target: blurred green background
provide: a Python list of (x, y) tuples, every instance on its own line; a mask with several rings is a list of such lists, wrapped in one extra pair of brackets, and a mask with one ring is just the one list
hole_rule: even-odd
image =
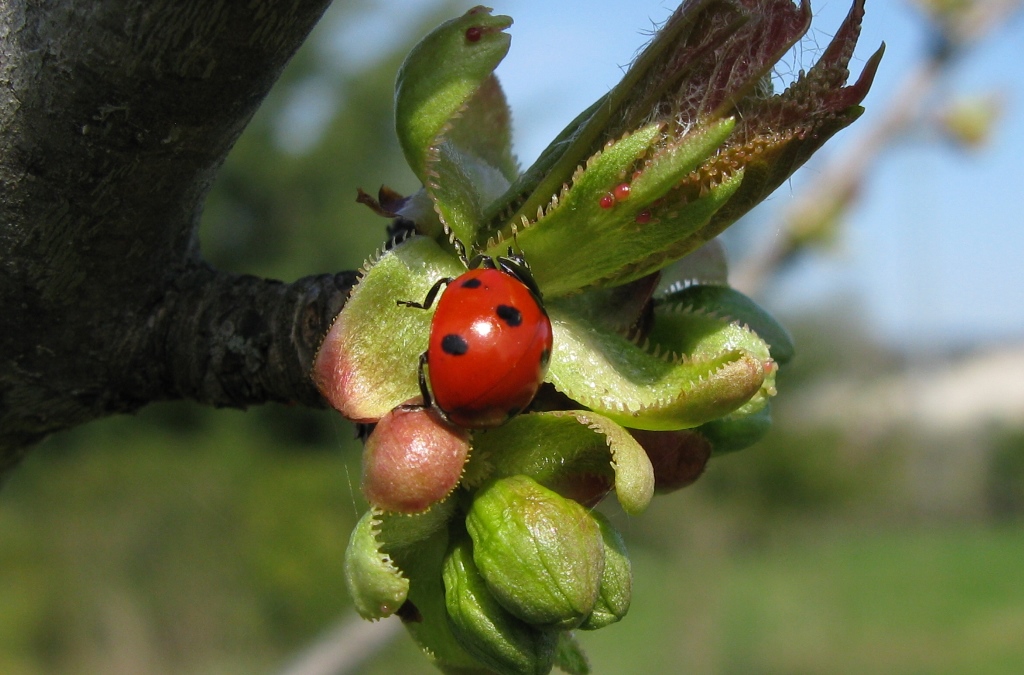
[[(798, 360), (780, 374), (775, 429), (755, 448), (714, 460), (695, 487), (658, 499), (639, 519), (607, 507), (631, 548), (635, 580), (634, 606), (624, 622), (582, 638), (597, 673), (823, 674), (828, 673), (1024, 673), (1024, 427), (1016, 416), (981, 410), (965, 418), (958, 394), (990, 387), (977, 371), (1013, 376), (1024, 368), (1020, 344), (973, 345), (923, 356), (882, 342), (863, 327), (856, 299), (832, 298), (782, 316), (797, 337)], [(55, 436), (33, 451), (0, 492), (0, 674), (275, 673), (322, 633), (351, 615), (340, 563), (349, 532), (365, 506), (359, 494), (359, 449), (352, 426), (334, 413), (276, 406), (220, 412), (187, 404), (162, 404)], [(418, 187), (402, 161), (392, 129), (392, 82), (408, 41), (466, 7), (454, 4), (420, 7), (373, 57), (339, 56), (336, 36), (372, 15), (373, 3), (350, 2), (332, 9), (251, 124), (229, 159), (207, 207), (201, 240), (208, 259), (222, 268), (290, 280), (314, 272), (356, 268), (383, 241), (386, 222), (353, 201), (357, 186), (373, 193), (382, 182), (406, 194)], [(355, 671), (374, 674), (434, 672), (403, 634)], [(914, 391), (934, 392), (938, 417)], [(755, 237), (735, 236), (733, 246), (740, 251)]]

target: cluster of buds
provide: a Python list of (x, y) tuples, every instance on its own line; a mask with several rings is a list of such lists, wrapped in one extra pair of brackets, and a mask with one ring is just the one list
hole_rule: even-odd
[[(364, 266), (359, 283), (322, 344), (313, 377), (332, 406), (369, 429), (361, 481), (371, 507), (351, 535), (345, 574), (358, 612), (370, 620), (398, 614), (427, 655), (446, 673), (507, 673), (588, 672), (572, 631), (598, 629), (624, 617), (630, 602), (631, 566), (620, 536), (594, 506), (612, 492), (627, 515), (642, 513), (654, 495), (693, 483), (711, 456), (748, 447), (767, 431), (777, 368), (793, 355), (788, 333), (754, 302), (727, 286), (724, 259), (712, 239), (776, 188), (833, 134), (857, 118), (882, 52), (872, 55), (857, 83), (845, 84), (864, 9), (858, 0), (817, 63), (779, 95), (771, 92), (771, 68), (810, 26), (810, 7), (787, 0), (687, 0), (671, 17), (618, 85), (575, 119), (528, 170), (521, 174), (511, 152), (510, 114), (493, 71), (509, 49), (511, 19), (479, 6), (437, 28), (414, 48), (397, 76), (396, 119), (401, 147), (424, 189), (406, 199), (384, 188), (377, 199), (360, 196), (406, 233)], [(423, 297), (437, 279), (465, 273), (465, 252), (498, 257), (512, 244), (526, 256), (552, 324), (553, 346), (544, 384), (528, 409), (497, 428), (470, 430), (451, 425), (435, 407), (423, 406), (416, 364), (428, 341), (431, 313), (400, 306), (395, 301)]]

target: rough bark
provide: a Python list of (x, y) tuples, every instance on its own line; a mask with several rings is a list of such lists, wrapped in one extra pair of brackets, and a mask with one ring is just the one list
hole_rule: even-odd
[(218, 272), (202, 261), (196, 240), (202, 205), (218, 167), (286, 63), (326, 8), (327, 0), (10, 0), (0, 3), (0, 478), (30, 446), (47, 434), (111, 414), (134, 411), (148, 402), (184, 398), (218, 406), (241, 406), (268, 401), (294, 401), (307, 405), (323, 404), (307, 375), (316, 343), (342, 304), (354, 277), (350, 272), (309, 277), (291, 284)]

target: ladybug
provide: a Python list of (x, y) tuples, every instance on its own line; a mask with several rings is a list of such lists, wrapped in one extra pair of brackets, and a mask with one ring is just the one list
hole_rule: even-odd
[[(437, 280), (422, 303), (398, 300), (398, 304), (429, 310), (441, 288), (447, 286), (437, 303), (431, 324), (428, 348), (419, 358), (419, 384), (425, 407), (433, 406), (451, 423), (464, 428), (490, 428), (500, 426), (521, 412), (534, 398), (546, 373), (552, 349), (552, 326), (543, 305), (541, 293), (523, 256), (514, 254), (510, 246), (507, 256), (477, 256), (467, 263), (468, 271), (455, 278), (448, 277)], [(429, 389), (424, 371), (429, 371)]]

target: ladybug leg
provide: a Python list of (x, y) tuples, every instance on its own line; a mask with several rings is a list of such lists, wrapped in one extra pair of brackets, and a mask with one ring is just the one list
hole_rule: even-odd
[(491, 257), (485, 254), (478, 254), (469, 259), (467, 253), (465, 246), (457, 237), (453, 242), (459, 257), (468, 269), (476, 269), (480, 268), (491, 269), (497, 268)]
[(407, 411), (424, 410), (433, 407), (433, 400), (428, 387), (424, 368), (426, 367), (428, 355), (426, 351), (420, 354), (418, 362), (418, 382), (423, 402), (420, 404), (402, 404), (399, 409)]
[(426, 409), (433, 405), (432, 397), (428, 388), (424, 368), (427, 363), (427, 352), (422, 352), (419, 358), (418, 365), (418, 382), (423, 400), (423, 405)]
[(442, 286), (449, 284), (454, 279), (451, 277), (440, 278), (431, 288), (422, 303), (404, 300), (397, 300), (396, 304), (400, 306), (407, 306), (422, 309), (429, 309), (433, 304)]

